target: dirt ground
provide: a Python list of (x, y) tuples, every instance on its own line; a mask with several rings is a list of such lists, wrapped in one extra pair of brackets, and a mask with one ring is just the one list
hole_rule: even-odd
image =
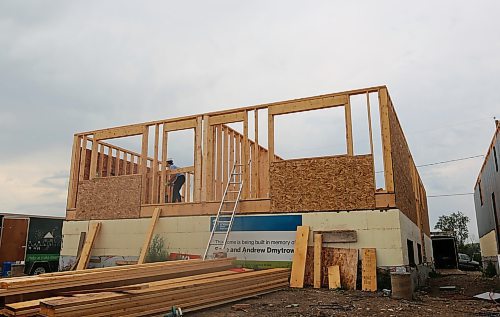
[[(430, 316), (434, 317), (439, 316), (477, 316), (500, 317), (500, 305), (490, 301), (473, 299), (472, 296), (487, 291), (500, 291), (499, 278), (485, 278), (478, 272), (469, 272), (465, 275), (457, 275), (436, 277), (429, 280), (429, 285), (415, 294), (415, 300), (411, 301), (391, 299), (390, 297), (384, 296), (382, 292), (372, 293), (357, 291), (350, 291), (304, 288), (306, 289), (287, 289), (226, 305), (187, 314), (187, 316), (198, 317), (205, 317), (280, 316), (312, 317), (341, 316)], [(238, 311), (232, 309), (233, 304), (249, 304), (249, 307)], [(456, 286), (456, 290), (440, 290), (440, 286)]]

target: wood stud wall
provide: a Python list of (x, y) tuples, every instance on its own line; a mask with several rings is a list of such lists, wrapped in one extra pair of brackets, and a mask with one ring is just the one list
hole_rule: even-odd
[[(170, 188), (165, 185), (170, 175), (166, 166), (168, 139), (168, 132), (189, 129), (194, 131), (194, 166), (185, 167), (177, 171), (186, 174), (186, 181), (183, 191), (185, 201), (197, 203), (220, 200), (232, 167), (236, 163), (245, 163), (242, 178), (244, 182), (242, 198), (247, 199), (266, 198), (270, 197), (270, 168), (274, 162), (282, 160), (275, 153), (274, 117), (283, 114), (336, 107), (344, 107), (345, 112), (347, 156), (354, 156), (354, 146), (352, 128), (350, 97), (354, 95), (366, 94), (366, 98), (370, 139), (370, 150), (373, 157), (373, 137), (369, 94), (378, 93), (385, 185), (383, 193), (396, 195), (396, 206), (404, 211), (427, 235), (429, 230), (425, 190), (410, 153), (387, 90), (385, 86), (376, 87), (242, 108), (174, 119), (156, 121), (147, 123), (88, 132), (75, 135), (72, 152), (70, 183), (68, 191), (67, 210), (75, 210), (77, 203), (80, 184), (98, 178), (111, 178), (124, 175), (141, 175), (141, 205), (156, 204), (164, 204), (166, 196), (171, 197)], [(103, 142), (108, 139), (125, 137), (142, 135), (141, 153), (137, 153)], [(268, 150), (259, 145), (259, 110), (267, 110), (267, 126)], [(249, 138), (249, 124), (248, 120), (250, 115), (254, 115), (254, 141)], [(227, 125), (236, 122), (243, 123), (243, 133), (239, 133)], [(152, 157), (148, 157), (148, 146), (150, 138), (154, 139)], [(371, 182), (375, 185), (375, 178), (373, 173), (372, 178)]]

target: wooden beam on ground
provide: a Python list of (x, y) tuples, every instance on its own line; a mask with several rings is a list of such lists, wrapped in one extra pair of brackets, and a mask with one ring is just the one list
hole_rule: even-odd
[(154, 231), (154, 229), (161, 213), (161, 208), (155, 208), (152, 217), (149, 228), (144, 241), (138, 261), (138, 265), (144, 263), (153, 235)]
[(328, 281), (329, 289), (337, 289), (341, 287), (340, 271), (340, 267), (337, 265), (333, 265), (335, 266), (329, 266), (328, 269)]
[(290, 282), (290, 287), (297, 288), (303, 288), (304, 284), (305, 269), (306, 261), (307, 250), (309, 231), (309, 226), (297, 226), (296, 237), (294, 247), (294, 253), (292, 263), (292, 268)]
[(376, 248), (365, 248), (361, 250), (363, 254), (362, 263), (362, 290), (367, 291), (376, 292), (377, 290), (376, 254)]
[(95, 223), (91, 223), (91, 226), (88, 235), (86, 236), (86, 240), (77, 266), (76, 269), (79, 270), (83, 270), (87, 268), (90, 259), (92, 248), (95, 242), (95, 240), (100, 230), (101, 226), (101, 222), (93, 222)]
[(322, 240), (322, 234), (314, 234), (314, 288), (321, 288), (321, 273), (322, 269), (321, 264)]

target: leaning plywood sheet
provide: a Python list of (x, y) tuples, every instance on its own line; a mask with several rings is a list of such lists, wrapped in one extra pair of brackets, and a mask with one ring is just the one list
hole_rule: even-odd
[(271, 211), (303, 211), (348, 210), (371, 209), (375, 208), (375, 194), (373, 160), (372, 155), (352, 156), (338, 156), (280, 161), (272, 163), (270, 169), (270, 187)]
[(107, 219), (132, 218), (139, 218), (140, 214), (140, 205), (141, 175), (130, 175), (128, 176), (121, 176), (106, 178), (97, 178), (80, 182), (78, 189), (78, 195), (76, 215), (76, 220)]
[(370, 291), (374, 292), (377, 291), (377, 284), (376, 261), (376, 248), (366, 248), (362, 250), (363, 257), (362, 260), (362, 291)]
[(306, 261), (306, 257), (308, 252), (308, 248), (307, 246), (308, 242), (309, 230), (309, 226), (297, 226), (296, 237), (294, 247), (294, 253), (292, 261), (292, 268), (290, 282), (290, 287), (301, 288), (304, 286), (304, 280)]
[[(323, 247), (321, 256), (322, 266), (322, 281), (321, 285), (324, 287), (328, 287), (328, 267), (336, 265), (340, 266), (340, 274), (341, 284), (343, 288), (351, 290), (356, 289), (358, 258), (358, 251), (354, 249), (335, 248)], [(314, 251), (314, 247), (308, 247), (305, 277), (304, 285), (313, 285), (314, 276), (314, 262), (313, 258)]]

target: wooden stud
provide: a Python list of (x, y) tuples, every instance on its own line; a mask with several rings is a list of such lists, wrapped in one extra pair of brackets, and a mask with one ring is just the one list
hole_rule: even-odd
[(185, 195), (185, 202), (191, 202), (191, 174), (189, 173), (185, 173), (186, 181), (184, 187), (186, 188)]
[(104, 157), (104, 146), (105, 145), (101, 144), (99, 146), (99, 157), (98, 161), (99, 161), (98, 167), (98, 171), (97, 176), (99, 177), (103, 177)]
[(368, 120), (369, 132), (370, 148), (370, 152), (373, 156), (374, 154), (373, 135), (372, 130), (371, 108), (369, 93), (366, 93), (367, 110)]
[(292, 268), (290, 282), (290, 287), (295, 288), (303, 288), (304, 284), (305, 270), (306, 259), (308, 239), (309, 233), (309, 226), (297, 226), (296, 237), (294, 247), (294, 251), (292, 263)]
[(216, 188), (215, 193), (215, 200), (221, 200), (222, 198), (222, 158), (222, 125), (217, 125), (216, 127), (215, 125), (216, 133), (216, 175), (215, 184)]
[(153, 235), (155, 227), (161, 213), (161, 208), (155, 208), (151, 220), (141, 251), (138, 261), (138, 265), (144, 263), (147, 254)]
[(85, 178), (86, 159), (87, 151), (87, 135), (83, 136), (80, 159), (81, 157), (79, 168), (79, 181), (83, 181)]
[(322, 244), (322, 234), (314, 234), (314, 279), (313, 277), (314, 288), (321, 288), (321, 280), (322, 282), (321, 275), (322, 268), (321, 264), (322, 258), (321, 260)]
[(383, 155), (384, 167), (385, 187), (388, 192), (394, 192), (394, 180), (392, 162), (392, 155), (390, 135), (389, 108), (388, 92), (386, 88), (381, 88), (379, 91), (379, 107), (381, 131), (382, 139)]
[(338, 289), (341, 287), (340, 272), (340, 267), (337, 265), (333, 266), (328, 267), (328, 277), (329, 289)]
[(195, 164), (194, 177), (194, 183), (193, 196), (195, 202), (201, 202), (202, 180), (202, 154), (203, 156), (202, 147), (202, 130), (203, 126), (202, 117), (198, 116), (196, 120), (195, 137), (194, 145), (195, 151), (195, 155), (194, 160)]
[(145, 126), (146, 127), (143, 127), (142, 137), (141, 156), (140, 173), (142, 177), (142, 181), (141, 190), (142, 188), (141, 197), (141, 203), (144, 204), (148, 203), (147, 198), (147, 173), (148, 169), (147, 165), (148, 157), (148, 143), (149, 127)]
[(125, 152), (123, 153), (122, 170), (122, 175), (127, 175), (127, 164), (128, 156), (127, 152)]
[(254, 140), (255, 140), (254, 144), (252, 160), (253, 164), (252, 171), (252, 181), (253, 187), (252, 191), (253, 193), (252, 197), (256, 198), (260, 197), (260, 181), (259, 177), (260, 159), (260, 154), (259, 140), (258, 119), (258, 112), (257, 108), (254, 112)]
[(362, 248), (363, 255), (362, 264), (362, 290), (367, 291), (376, 292), (377, 290), (376, 254), (376, 248)]
[(78, 176), (80, 163), (81, 147), (81, 137), (75, 135), (73, 141), (72, 155), (71, 162), (71, 168), (69, 181), (67, 203), (67, 209), (76, 208), (76, 201), (78, 186)]
[(268, 163), (269, 167), (268, 168), (270, 167), (271, 163), (275, 161), (274, 144), (274, 137), (275, 139), (274, 132), (274, 117), (272, 114), (268, 114), (268, 158), (269, 156)]
[(249, 196), (250, 182), (250, 178), (249, 159), (250, 151), (248, 133), (248, 112), (245, 112), (245, 115), (243, 123), (243, 142), (242, 146), (243, 148), (242, 152), (243, 176), (243, 199), (247, 199)]
[(95, 140), (99, 140), (117, 138), (139, 135), (143, 133), (144, 126), (142, 125), (130, 125), (132, 126), (119, 127), (115, 128), (111, 128), (103, 130), (96, 131), (94, 134), (94, 138)]
[(160, 128), (159, 124), (155, 125), (154, 147), (153, 159), (152, 174), (152, 186), (150, 202), (154, 203), (158, 203), (158, 192), (159, 188), (158, 179), (158, 166), (159, 144), (159, 134)]
[(202, 176), (201, 197), (201, 201), (207, 201), (208, 175), (209, 166), (208, 168), (209, 151), (209, 136), (208, 138), (209, 132), (209, 117), (204, 115), (203, 120), (203, 162), (202, 167), (203, 171)]
[(349, 97), (346, 104), (344, 108), (345, 112), (346, 135), (347, 154), (351, 156), (354, 155), (353, 138), (352, 124), (352, 120), (351, 107)]
[(91, 154), (91, 158), (90, 169), (89, 179), (94, 179), (96, 176), (97, 171), (98, 149), (98, 142), (97, 142), (94, 137), (94, 140), (92, 140)]
[[(241, 163), (241, 135), (239, 134), (235, 134), (235, 164), (237, 165)], [(237, 175), (236, 177), (235, 175), (235, 181), (238, 182), (241, 180), (241, 175)], [(241, 167), (236, 167), (235, 173), (236, 172), (238, 172), (242, 170)]]
[[(229, 134), (229, 173), (232, 173), (234, 168), (235, 160), (235, 142), (234, 131), (230, 129)], [(234, 190), (234, 185), (233, 185), (229, 187), (231, 189), (229, 190)], [(235, 198), (235, 193), (233, 193), (233, 198)]]
[(111, 176), (112, 160), (113, 159), (112, 154), (112, 147), (108, 147), (107, 162), (106, 177), (110, 177)]
[(229, 135), (227, 127), (223, 127), (223, 132), (222, 157), (222, 191), (224, 191), (226, 187), (228, 180), (228, 150), (229, 142), (228, 137)]
[(168, 133), (165, 128), (165, 126), (163, 126), (162, 139), (162, 159), (161, 170), (160, 191), (160, 203), (165, 203), (167, 178), (167, 168), (168, 140)]
[(116, 150), (115, 162), (115, 166), (114, 170), (115, 172), (115, 176), (119, 176), (121, 171), (120, 166), (121, 160), (120, 155), (121, 157), (121, 153), (120, 150)]
[(207, 145), (207, 158), (206, 162), (207, 170), (207, 180), (206, 191), (207, 201), (214, 200), (214, 162), (215, 164), (214, 155), (214, 138), (215, 132), (213, 126), (208, 126)]
[(91, 251), (101, 227), (101, 222), (95, 222), (91, 224), (89, 232), (86, 236), (86, 240), (84, 246), (82, 250), (81, 256), (77, 265), (76, 270), (83, 270), (87, 268), (90, 259)]

